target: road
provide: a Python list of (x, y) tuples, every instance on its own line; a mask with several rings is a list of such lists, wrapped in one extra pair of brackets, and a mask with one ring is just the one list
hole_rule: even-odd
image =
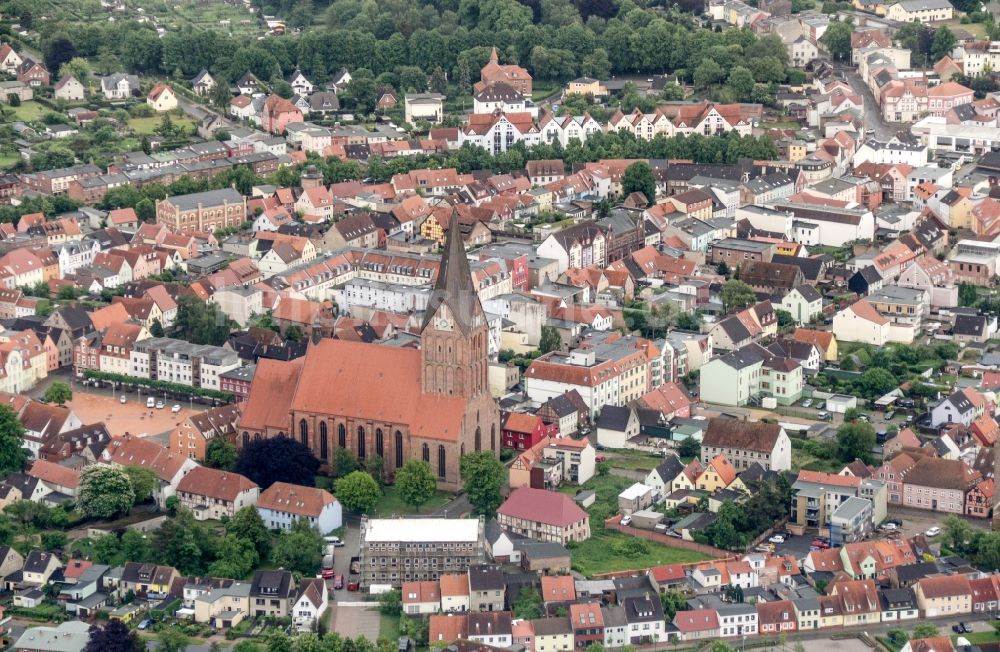
[(871, 136), (877, 140), (887, 141), (897, 134), (898, 129), (886, 123), (883, 119), (876, 100), (870, 89), (865, 84), (860, 75), (853, 69), (845, 69), (845, 75), (846, 79), (856, 93), (862, 96), (864, 108), (864, 120), (865, 128), (872, 130)]

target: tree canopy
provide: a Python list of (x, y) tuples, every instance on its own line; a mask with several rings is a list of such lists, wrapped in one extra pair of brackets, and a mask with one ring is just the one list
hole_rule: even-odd
[(60, 381), (55, 381), (47, 388), (44, 394), (45, 401), (49, 403), (53, 403), (61, 406), (72, 400), (73, 393), (69, 385)]
[(395, 485), (405, 503), (412, 506), (419, 511), (420, 506), (427, 502), (434, 494), (436, 490), (436, 481), (429, 464), (421, 460), (410, 459), (396, 472)]
[(506, 479), (506, 470), (503, 464), (498, 461), (491, 452), (484, 451), (468, 454), (462, 457), (460, 463), (460, 471), (464, 489), (468, 496), (469, 501), (476, 513), (489, 517), (493, 516), (502, 503), (502, 497), (501, 490)]
[(648, 163), (640, 161), (631, 164), (626, 168), (622, 178), (622, 189), (623, 195), (627, 197), (634, 192), (641, 192), (644, 196), (648, 206), (656, 201), (656, 179), (654, 174)]
[(134, 503), (135, 493), (126, 471), (119, 467), (103, 465), (92, 465), (83, 469), (80, 475), (77, 504), (79, 511), (86, 516), (105, 519), (128, 511)]
[(299, 442), (288, 437), (276, 437), (252, 441), (241, 449), (234, 470), (250, 479), (260, 487), (262, 491), (278, 481), (308, 486), (315, 486), (315, 476), (319, 468), (320, 464), (308, 447)]
[(381, 489), (377, 481), (366, 471), (356, 470), (337, 480), (336, 485), (336, 492), (338, 499), (347, 510), (359, 513), (366, 513), (372, 510), (378, 502), (382, 495)]
[(0, 405), (0, 475), (5, 476), (13, 472), (19, 472), (24, 468), (30, 453), (24, 446), (24, 428), (13, 409), (6, 405)]

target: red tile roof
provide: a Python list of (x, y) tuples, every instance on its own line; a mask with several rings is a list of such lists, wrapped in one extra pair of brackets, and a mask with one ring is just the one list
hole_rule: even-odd
[(582, 509), (567, 495), (559, 492), (524, 487), (515, 490), (511, 495), (501, 506), (498, 511), (498, 515), (551, 525), (559, 527), (565, 527), (588, 518), (587, 513)]

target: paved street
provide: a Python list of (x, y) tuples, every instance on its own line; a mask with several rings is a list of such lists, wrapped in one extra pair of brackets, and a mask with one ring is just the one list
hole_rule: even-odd
[(865, 128), (872, 131), (871, 136), (878, 140), (889, 140), (899, 131), (886, 123), (883, 119), (877, 103), (873, 95), (856, 70), (852, 69), (846, 72), (846, 78), (855, 92), (862, 96), (864, 105), (864, 120)]

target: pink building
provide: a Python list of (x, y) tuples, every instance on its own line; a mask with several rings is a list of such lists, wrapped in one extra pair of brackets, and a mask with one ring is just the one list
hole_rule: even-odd
[(927, 89), (927, 108), (930, 114), (937, 117), (943, 117), (954, 107), (971, 103), (974, 98), (973, 90), (955, 82), (947, 82)]
[(286, 130), (288, 123), (303, 122), (303, 115), (299, 109), (288, 100), (272, 94), (265, 102), (261, 114), (261, 123), (264, 130), (276, 134), (283, 134)]
[(903, 506), (942, 512), (961, 514), (965, 512), (965, 494), (981, 479), (981, 474), (967, 466), (963, 461), (929, 457), (923, 457), (903, 474)]

